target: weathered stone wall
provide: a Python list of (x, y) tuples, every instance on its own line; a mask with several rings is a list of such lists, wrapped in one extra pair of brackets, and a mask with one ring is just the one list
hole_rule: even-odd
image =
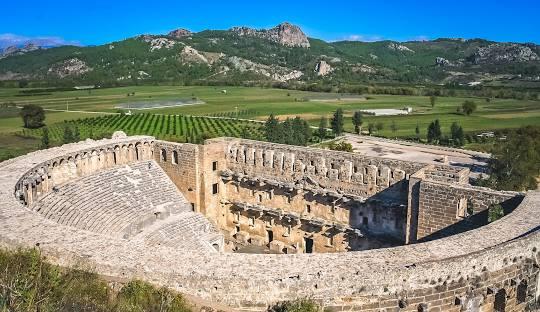
[[(540, 233), (540, 192), (529, 192), (515, 210), (499, 220), (479, 228), (437, 240), (397, 247), (358, 252), (282, 255), (211, 253), (206, 250), (192, 250), (190, 246), (177, 245), (173, 248), (159, 245), (149, 248), (135, 240), (115, 238), (58, 224), (26, 209), (21, 201), (14, 196), (14, 190), (19, 190), (28, 204), (34, 199), (37, 191), (24, 192), (24, 187), (36, 181), (34, 177), (44, 165), (86, 150), (98, 149), (102, 146), (119, 145), (132, 139), (76, 144), (29, 154), (0, 167), (0, 245), (13, 248), (34, 246), (38, 242), (43, 253), (51, 261), (60, 265), (87, 265), (100, 274), (119, 279), (140, 278), (156, 284), (170, 287), (187, 294), (243, 310), (265, 310), (267, 306), (278, 301), (300, 298), (312, 298), (330, 310), (387, 311), (492, 311), (496, 304), (496, 310), (523, 311), (526, 306), (532, 307), (539, 299)], [(418, 177), (418, 186), (434, 182)], [(473, 198), (478, 190), (470, 187)], [(448, 183), (438, 182), (447, 187)], [(485, 198), (492, 196), (486, 192)]]
[(16, 196), (27, 205), (30, 206), (58, 186), (81, 177), (91, 175), (101, 170), (124, 164), (150, 159), (152, 158), (153, 148), (153, 137), (132, 137), (120, 143), (112, 143), (93, 148), (86, 149), (71, 153), (67, 153), (41, 163), (25, 174), (19, 181), (16, 186)]
[[(395, 245), (404, 238), (406, 206), (385, 204), (375, 200), (358, 201), (354, 200), (344, 201), (327, 196), (277, 187), (259, 182), (232, 180), (225, 183), (226, 198), (222, 204), (222, 211), (226, 221), (220, 223), (222, 229), (231, 237), (235, 235), (241, 239), (243, 243), (249, 243), (261, 246), (271, 243), (270, 238), (279, 246), (276, 251), (286, 250), (290, 253), (307, 252), (306, 239), (312, 240), (314, 244), (313, 252), (330, 252), (368, 249)], [(384, 234), (388, 237), (384, 240), (374, 239), (374, 234)]]
[[(316, 185), (324, 189), (366, 197), (376, 194), (403, 180), (407, 176), (422, 168), (423, 165), (409, 162), (364, 156), (352, 153), (331, 151), (319, 149), (291, 146), (238, 139), (228, 139), (228, 144), (226, 152), (229, 169), (236, 173), (242, 174), (252, 177), (258, 177), (276, 180), (284, 184), (296, 183), (303, 180), (308, 184)], [(387, 196), (392, 196), (390, 188)]]
[(153, 148), (154, 149), (153, 156), (154, 160), (159, 164), (190, 203), (195, 211), (205, 213), (200, 209), (205, 209), (201, 204), (201, 193), (199, 190), (201, 181), (200, 179), (199, 156), (199, 146), (195, 144), (190, 144), (176, 143), (164, 141), (155, 141)]
[(417, 240), (423, 239), (431, 236), (438, 237), (458, 233), (478, 227), (487, 223), (487, 210), (491, 205), (500, 204), (506, 211), (510, 211), (517, 206), (523, 197), (521, 193), (495, 191), (490, 189), (455, 183), (451, 184), (441, 182), (431, 181), (427, 179), (420, 181), (419, 192), (418, 214)]

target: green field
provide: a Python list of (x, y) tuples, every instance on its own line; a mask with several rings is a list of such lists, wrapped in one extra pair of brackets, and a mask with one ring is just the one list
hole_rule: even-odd
[[(70, 91), (32, 90), (26, 89), (9, 88), (0, 89), (0, 105), (15, 105), (20, 106), (31, 103), (43, 106), (46, 110), (46, 123), (53, 131), (60, 126), (63, 121), (106, 116), (115, 116), (106, 114), (119, 112), (115, 107), (119, 104), (154, 101), (170, 101), (189, 98), (195, 98), (206, 103), (202, 104), (132, 111), (133, 116), (125, 116), (126, 120), (142, 120), (143, 116), (154, 114), (167, 115), (184, 115), (179, 120), (188, 116), (209, 116), (264, 120), (272, 112), (281, 119), (288, 117), (300, 116), (316, 126), (321, 116), (330, 117), (337, 108), (342, 108), (345, 112), (345, 116), (351, 116), (355, 110), (385, 108), (399, 109), (412, 106), (414, 112), (410, 115), (396, 116), (365, 117), (364, 129), (370, 123), (383, 122), (384, 128), (378, 135), (393, 137), (412, 137), (417, 123), (424, 137), (429, 122), (439, 118), (444, 132), (448, 132), (451, 122), (458, 122), (467, 133), (540, 124), (540, 101), (522, 100), (472, 98), (478, 105), (477, 111), (470, 116), (456, 113), (456, 108), (469, 98), (447, 97), (438, 97), (433, 109), (428, 97), (414, 96), (368, 95), (364, 98), (352, 98), (337, 94), (321, 93), (253, 87), (163, 86), (136, 86), (131, 87)], [(136, 121), (132, 123), (120, 122), (108, 124), (107, 130), (123, 130), (130, 134), (149, 134), (164, 138), (172, 136), (185, 136), (181, 123), (160, 120), (149, 126), (141, 126)], [(198, 134), (205, 133), (212, 135), (239, 135), (243, 125), (233, 126), (239, 121), (218, 121), (199, 118), (197, 125), (184, 121), (186, 129), (192, 127)], [(22, 122), (15, 108), (0, 108), (0, 144), (4, 145), (2, 138), (22, 130)], [(84, 121), (80, 132), (86, 131), (92, 121)], [(353, 127), (348, 117), (345, 126), (347, 131), (352, 131)], [(394, 121), (398, 130), (393, 132), (390, 126)], [(260, 131), (254, 130), (253, 138), (260, 136)], [(49, 110), (64, 110), (69, 106), (69, 113)]]

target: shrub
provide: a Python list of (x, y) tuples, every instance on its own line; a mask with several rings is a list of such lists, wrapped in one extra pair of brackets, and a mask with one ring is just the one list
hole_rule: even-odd
[(294, 301), (288, 301), (279, 303), (273, 306), (268, 309), (269, 312), (318, 312), (322, 310), (316, 303), (310, 300), (298, 300)]
[(39, 249), (31, 249), (12, 252), (0, 250), (0, 311), (39, 311), (43, 312), (64, 311), (86, 311), (90, 312), (111, 311), (157, 311), (186, 312), (190, 311), (189, 306), (181, 295), (164, 288), (157, 288), (147, 283), (138, 280), (129, 282), (117, 293), (108, 285), (106, 281), (99, 278), (97, 274), (88, 271), (72, 269), (62, 269), (45, 261), (41, 255)]

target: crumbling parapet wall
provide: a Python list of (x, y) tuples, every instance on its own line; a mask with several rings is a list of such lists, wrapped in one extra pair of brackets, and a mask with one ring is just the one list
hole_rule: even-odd
[(487, 224), (487, 210), (495, 204), (500, 204), (505, 211), (509, 212), (519, 204), (523, 198), (523, 194), (518, 192), (496, 191), (491, 189), (463, 184), (432, 181), (426, 178), (419, 183), (418, 203), (417, 210), (418, 222), (416, 238), (418, 240), (430, 238), (435, 238), (454, 234), (476, 228), (483, 225)]
[(407, 176), (421, 169), (424, 165), (408, 162), (372, 157), (368, 157), (353, 153), (330, 151), (321, 149), (301, 147), (236, 139), (219, 139), (228, 141), (226, 153), (227, 157), (228, 168), (234, 172), (254, 177), (271, 178), (286, 184), (304, 180), (329, 190), (366, 197), (371, 196), (387, 189), (391, 186), (404, 181)]

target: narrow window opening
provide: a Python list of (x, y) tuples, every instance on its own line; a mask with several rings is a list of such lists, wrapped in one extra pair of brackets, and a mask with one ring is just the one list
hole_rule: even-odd
[(494, 311), (497, 312), (504, 312), (506, 307), (506, 293), (505, 289), (501, 289), (496, 293), (495, 297), (494, 306)]
[(167, 160), (167, 154), (165, 149), (161, 149), (160, 152), (160, 159), (162, 162), (166, 162)]
[(213, 185), (212, 183), (212, 194), (217, 194), (219, 190), (218, 183), (214, 183)]
[(176, 165), (178, 164), (178, 153), (177, 151), (173, 151), (172, 154), (172, 163)]
[(305, 253), (313, 253), (313, 239), (309, 238), (304, 238), (305, 248)]
[(273, 231), (271, 230), (267, 230), (267, 239), (269, 243), (273, 241)]
[(364, 226), (368, 226), (368, 218), (367, 217), (363, 217), (362, 222)]
[(212, 164), (212, 170), (215, 171), (218, 169), (218, 163), (217, 161), (213, 161)]
[(518, 304), (523, 303), (526, 301), (527, 295), (527, 283), (524, 279), (517, 287), (517, 293), (516, 297), (517, 301)]

